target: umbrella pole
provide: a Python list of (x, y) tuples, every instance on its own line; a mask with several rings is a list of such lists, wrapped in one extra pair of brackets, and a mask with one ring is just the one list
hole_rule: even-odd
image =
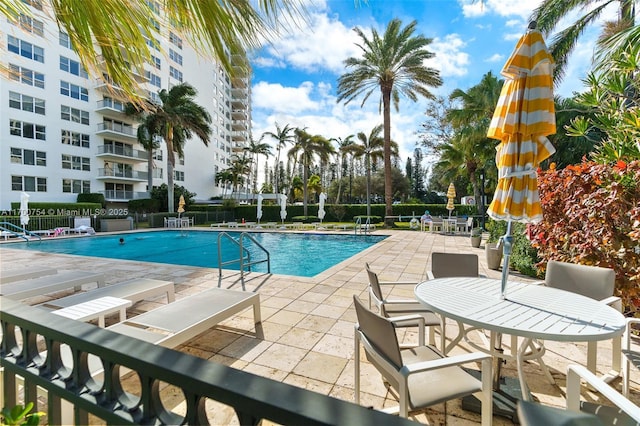
[(509, 261), (512, 250), (513, 237), (511, 234), (511, 221), (508, 221), (506, 234), (502, 237), (503, 243), (503, 264), (501, 284), (501, 298), (504, 299), (506, 298), (506, 288), (508, 279), (509, 269)]

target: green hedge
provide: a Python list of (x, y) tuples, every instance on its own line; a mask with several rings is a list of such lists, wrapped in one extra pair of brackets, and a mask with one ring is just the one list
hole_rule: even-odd
[(128, 203), (128, 208), (130, 212), (135, 213), (152, 213), (159, 212), (160, 208), (160, 200), (154, 199), (139, 199), (137, 200), (130, 200)]
[(82, 193), (77, 195), (77, 203), (99, 203), (102, 207), (106, 207), (106, 201), (103, 193)]

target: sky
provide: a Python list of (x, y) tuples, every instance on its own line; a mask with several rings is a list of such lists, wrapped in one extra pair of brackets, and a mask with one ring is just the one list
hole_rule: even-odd
[[(480, 82), (483, 75), (490, 71), (497, 75), (528, 25), (530, 16), (541, 0), (394, 0), (317, 0), (309, 3), (308, 24), (292, 30), (251, 55), (252, 73), (252, 130), (255, 141), (266, 131), (276, 132), (275, 125), (305, 128), (311, 134), (319, 134), (329, 138), (342, 138), (362, 132), (368, 135), (375, 126), (382, 123), (382, 116), (379, 112), (379, 95), (371, 96), (362, 107), (362, 99), (337, 104), (337, 79), (347, 71), (343, 61), (350, 57), (361, 57), (361, 50), (356, 44), (361, 40), (352, 29), (358, 27), (369, 36), (372, 27), (383, 34), (389, 22), (397, 17), (405, 26), (415, 20), (418, 24), (414, 35), (422, 35), (433, 40), (426, 48), (436, 54), (426, 65), (439, 70), (444, 85), (431, 91), (436, 95), (448, 96), (455, 88), (466, 90)], [(417, 145), (419, 125), (424, 122), (427, 100), (423, 98), (416, 102), (401, 97), (398, 113), (392, 110), (390, 137), (400, 145), (400, 162), (402, 169)], [(582, 80), (589, 70), (595, 42), (601, 28), (594, 26), (587, 30), (570, 59), (563, 83), (555, 89), (555, 94), (566, 97), (582, 89)], [(614, 6), (603, 14), (602, 19), (614, 19), (616, 15), (615, 1)], [(265, 138), (264, 142), (275, 143), (272, 138)], [(432, 160), (427, 158), (425, 166)]]

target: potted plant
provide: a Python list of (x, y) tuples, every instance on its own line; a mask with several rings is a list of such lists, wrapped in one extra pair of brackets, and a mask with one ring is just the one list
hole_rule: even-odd
[(472, 228), (471, 230), (471, 234), (470, 238), (472, 247), (479, 248), (481, 243), (482, 235), (482, 228), (478, 227), (479, 228)]
[(485, 254), (488, 269), (499, 270), (500, 268), (503, 254), (502, 239), (500, 238), (504, 233), (504, 231), (497, 221), (491, 221), (486, 224), (489, 231), (489, 236), (487, 241), (485, 244)]

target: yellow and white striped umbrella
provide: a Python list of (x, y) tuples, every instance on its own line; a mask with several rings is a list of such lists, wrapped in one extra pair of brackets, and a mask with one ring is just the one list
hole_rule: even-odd
[(546, 136), (556, 133), (555, 112), (553, 94), (553, 72), (554, 62), (539, 31), (531, 28), (519, 41), (514, 51), (506, 63), (501, 73), (506, 79), (488, 131), (488, 137), (502, 141), (497, 147), (496, 160), (499, 180), (493, 200), (488, 209), (489, 216), (495, 219), (529, 223), (542, 221), (542, 213), (537, 186), (537, 169), (540, 163), (554, 153), (555, 149)]
[(454, 200), (456, 196), (456, 194), (455, 187), (453, 183), (450, 183), (447, 193), (448, 202), (446, 206), (446, 209), (450, 211), (450, 212), (455, 209), (454, 204)]

